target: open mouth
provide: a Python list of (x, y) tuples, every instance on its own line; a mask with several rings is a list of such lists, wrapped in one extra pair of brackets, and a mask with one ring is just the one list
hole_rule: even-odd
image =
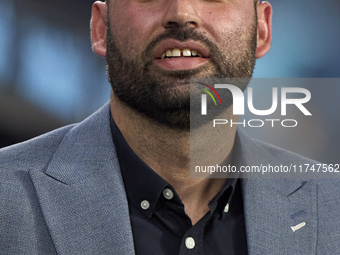
[(161, 42), (155, 49), (154, 56), (155, 64), (164, 70), (175, 71), (186, 70), (190, 70), (195, 69), (209, 62), (210, 61), (209, 50), (201, 43), (197, 41), (187, 40), (189, 41), (182, 42), (172, 39), (168, 39)]
[(183, 57), (198, 57), (202, 58), (203, 57), (202, 54), (201, 54), (195, 50), (194, 50), (187, 48), (183, 49), (176, 48), (172, 49), (169, 49), (162, 53), (161, 58), (162, 59), (168, 58)]

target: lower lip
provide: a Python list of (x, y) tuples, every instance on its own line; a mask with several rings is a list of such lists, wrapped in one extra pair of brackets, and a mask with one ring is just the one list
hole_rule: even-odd
[(172, 58), (156, 59), (155, 62), (159, 67), (165, 70), (173, 71), (188, 70), (195, 69), (209, 62), (209, 58), (191, 57), (174, 57)]

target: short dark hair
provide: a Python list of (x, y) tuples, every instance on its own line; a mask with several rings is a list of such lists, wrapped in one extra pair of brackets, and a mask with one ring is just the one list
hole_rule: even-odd
[[(258, 3), (260, 1), (258, 0), (254, 0), (255, 3)], [(106, 4), (109, 4), (109, 0), (104, 0), (108, 3)]]
[[(255, 3), (258, 3), (260, 1), (258, 0), (254, 0)], [(109, 0), (104, 0), (108, 3), (106, 4), (109, 5)]]

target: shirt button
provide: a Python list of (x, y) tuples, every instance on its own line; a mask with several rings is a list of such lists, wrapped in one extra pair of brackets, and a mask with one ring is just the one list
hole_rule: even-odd
[(166, 187), (163, 191), (163, 195), (167, 200), (171, 200), (174, 196), (174, 195), (171, 189), (167, 188)]
[(141, 207), (144, 211), (145, 210), (149, 209), (150, 205), (150, 204), (147, 200), (143, 200), (141, 203)]
[(224, 209), (224, 213), (225, 211), (227, 213), (229, 210), (229, 204), (228, 202)]
[(195, 246), (195, 240), (191, 237), (187, 237), (189, 238), (186, 238), (185, 243), (185, 247), (186, 245), (187, 249), (193, 249)]

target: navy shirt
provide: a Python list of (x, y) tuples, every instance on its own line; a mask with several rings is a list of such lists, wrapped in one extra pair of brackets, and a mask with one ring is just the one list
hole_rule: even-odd
[(247, 254), (247, 249), (243, 205), (239, 178), (228, 178), (221, 190), (209, 203), (209, 211), (193, 226), (190, 219), (185, 212), (183, 203), (172, 186), (163, 179), (142, 161), (133, 151), (126, 142), (119, 129), (111, 117), (111, 129), (127, 195), (135, 250), (137, 255), (145, 255), (208, 254), (236, 254), (243, 255)]

